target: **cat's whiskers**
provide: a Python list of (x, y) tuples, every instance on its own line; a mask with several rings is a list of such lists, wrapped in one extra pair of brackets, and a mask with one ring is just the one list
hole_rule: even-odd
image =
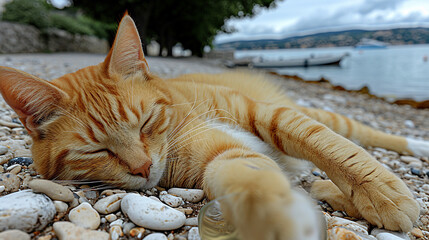
[(194, 111), (205, 102), (209, 100), (204, 100), (195, 107), (196, 101), (195, 101), (193, 106), (191, 108), (187, 114), (182, 120), (171, 133), (168, 134), (167, 139), (168, 139), (175, 136), (174, 135), (182, 128), (182, 126), (193, 111)]
[[(198, 138), (200, 139), (195, 139), (191, 141), (189, 141), (186, 143), (182, 145), (181, 144), (179, 148), (174, 148), (178, 145), (177, 144), (173, 146), (167, 151), (173, 151), (178, 152), (183, 148), (184, 148), (193, 143), (196, 142), (203, 140), (206, 140), (210, 138)], [(180, 157), (177, 156), (176, 158), (169, 158), (169, 160), (176, 160)], [(192, 138), (191, 136), (190, 138)]]
[(200, 134), (212, 129), (211, 127), (206, 124), (221, 119), (230, 119), (226, 117), (216, 117), (218, 118), (213, 118), (208, 120), (204, 122), (202, 122), (195, 126), (190, 129), (184, 133), (180, 136), (174, 139), (172, 142), (168, 141), (169, 149), (171, 145), (172, 146), (177, 144), (181, 142), (187, 140), (183, 140), (184, 137), (186, 137), (191, 134), (202, 129), (206, 128), (208, 128), (200, 132), (195, 135), (190, 136), (186, 139), (192, 138), (197, 136)]
[[(192, 119), (189, 121), (188, 121), (186, 125), (182, 126), (180, 124), (178, 125), (179, 129), (170, 136), (170, 134), (167, 138), (167, 140), (169, 140), (175, 136), (181, 129), (185, 128), (190, 124), (197, 119), (199, 119), (203, 116), (212, 112), (220, 111), (224, 111), (224, 112), (228, 113), (232, 118), (228, 118), (229, 119), (235, 123), (237, 123), (238, 122), (234, 119), (231, 119), (234, 117), (228, 111), (221, 109), (214, 109), (207, 111), (200, 114), (196, 116)], [(186, 118), (187, 117), (183, 118), (186, 119)], [(213, 117), (212, 119), (214, 119)], [(183, 123), (183, 120), (182, 121)], [(176, 128), (177, 130), (177, 127)]]

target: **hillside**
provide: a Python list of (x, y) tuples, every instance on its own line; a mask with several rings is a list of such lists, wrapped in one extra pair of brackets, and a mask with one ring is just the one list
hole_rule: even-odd
[(369, 38), (385, 42), (394, 45), (419, 44), (425, 44), (429, 43), (429, 28), (396, 28), (398, 29), (380, 30), (352, 30), (333, 32), (320, 33), (303, 36), (298, 36), (281, 39), (267, 39), (229, 42), (215, 45), (216, 49), (235, 49), (239, 50), (252, 49), (270, 49), (293, 48), (305, 48), (328, 47), (355, 46), (362, 38)]

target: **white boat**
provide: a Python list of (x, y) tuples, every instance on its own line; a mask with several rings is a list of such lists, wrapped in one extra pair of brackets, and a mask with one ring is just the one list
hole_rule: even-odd
[(302, 58), (291, 59), (269, 60), (265, 60), (261, 58), (251, 63), (251, 67), (258, 68), (273, 68), (296, 67), (308, 67), (312, 66), (333, 65), (339, 65), (341, 61), (344, 57), (349, 54), (342, 54), (344, 55), (334, 56), (330, 55), (322, 56), (313, 56)]
[(387, 48), (388, 44), (387, 43), (375, 40), (374, 39), (362, 38), (360, 42), (355, 45), (355, 48), (358, 49), (380, 49)]

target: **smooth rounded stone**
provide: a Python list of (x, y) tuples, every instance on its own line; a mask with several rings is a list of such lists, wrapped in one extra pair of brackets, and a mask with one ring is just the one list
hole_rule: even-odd
[(121, 194), (115, 194), (101, 199), (97, 201), (94, 205), (94, 209), (96, 209), (99, 213), (103, 214), (107, 214), (118, 211), (120, 207), (121, 199), (127, 194), (123, 193), (119, 193)]
[(4, 192), (5, 190), (5, 186), (1, 185), (0, 188), (0, 193)]
[(411, 232), (410, 233), (414, 236), (418, 238), (423, 238), (424, 236), (422, 230), (421, 230), (418, 228), (413, 228)]
[(410, 239), (406, 233), (400, 232), (396, 232), (383, 229), (375, 228), (371, 231), (371, 235), (375, 236), (377, 240), (410, 240)]
[(31, 150), (29, 149), (16, 149), (14, 152), (14, 156), (19, 157), (31, 158), (32, 156)]
[(167, 204), (168, 205), (172, 207), (177, 207), (185, 203), (181, 197), (177, 197), (169, 194), (165, 191), (162, 191), (159, 196), (160, 200)]
[(189, 230), (188, 235), (188, 240), (201, 240), (200, 236), (199, 235), (199, 231), (198, 227), (193, 227)]
[(131, 229), (132, 229), (136, 226), (135, 224), (131, 222), (128, 222), (123, 225), (123, 230), (124, 234), (129, 235)]
[(335, 227), (331, 229), (328, 229), (327, 231), (329, 240), (376, 240), (376, 238), (367, 234), (358, 233), (348, 229), (341, 227)]
[(415, 175), (420, 176), (422, 173), (422, 171), (418, 169), (414, 168), (411, 168), (411, 173)]
[(121, 237), (124, 236), (123, 232), (120, 226), (114, 225), (116, 226), (112, 226), (109, 231), (110, 235), (110, 240), (117, 240)]
[(28, 166), (33, 163), (33, 159), (29, 157), (16, 157), (11, 159), (10, 159), (8, 163), (9, 166), (15, 164), (19, 164), (23, 166)]
[(168, 239), (164, 234), (160, 233), (153, 233), (151, 234), (150, 234), (147, 236), (142, 239), (144, 240), (168, 240)]
[(66, 212), (68, 208), (68, 204), (64, 202), (60, 201), (53, 201), (53, 202), (55, 206), (55, 210), (56, 208), (57, 213), (62, 213)]
[(0, 186), (4, 186), (5, 187), (4, 191), (9, 192), (14, 192), (18, 190), (20, 185), (20, 180), (15, 173), (5, 173), (4, 174), (0, 174)]
[(158, 202), (147, 197), (141, 196), (139, 194), (131, 193), (122, 198), (121, 205), (122, 212), (126, 214), (133, 223), (139, 226), (155, 230), (171, 230), (179, 228), (184, 225), (186, 219), (185, 215), (181, 212), (174, 209), (160, 202)]
[(401, 155), (400, 160), (408, 164), (412, 162), (421, 162), (421, 160), (417, 158), (410, 156), (402, 156)]
[(1, 145), (0, 146), (0, 155), (2, 155), (6, 154), (9, 150), (9, 148), (5, 146)]
[(83, 240), (81, 239), (90, 240), (109, 240), (109, 234), (105, 232), (101, 231), (89, 230), (82, 227), (80, 227), (70, 222), (66, 222), (62, 221), (63, 222), (56, 222), (53, 224), (53, 228), (57, 237), (61, 240)]
[(21, 231), (21, 230), (14, 229), (12, 230), (8, 230), (0, 233), (0, 239), (3, 240), (29, 240), (31, 239), (30, 235), (29, 235), (25, 232)]
[(421, 189), (429, 193), (429, 184), (423, 184), (421, 188), (423, 188)]
[(35, 179), (29, 182), (29, 187), (34, 190), (32, 191), (43, 193), (50, 197), (51, 199), (60, 201), (69, 202), (73, 201), (74, 198), (72, 193), (69, 188), (66, 187), (48, 180), (42, 179)]
[(145, 232), (146, 231), (145, 228), (141, 227), (136, 227), (138, 228), (133, 228), (129, 231), (129, 235), (132, 237), (134, 237), (140, 239), (144, 236), (143, 235)]
[(97, 229), (100, 224), (100, 217), (97, 211), (93, 209), (91, 205), (89, 203), (85, 202), (83, 203), (82, 203), (78, 206), (70, 211), (69, 216), (70, 221), (78, 226), (80, 226), (89, 229)]
[(414, 168), (422, 168), (423, 167), (423, 163), (421, 162), (412, 162), (408, 164), (409, 167)]
[(172, 195), (179, 196), (186, 201), (192, 202), (194, 203), (198, 202), (202, 200), (204, 196), (204, 191), (200, 189), (192, 189), (176, 188), (172, 188), (168, 190), (168, 193)]
[(10, 153), (7, 153), (3, 155), (0, 156), (0, 165), (7, 163), (9, 160), (13, 158), (13, 154), (9, 152)]
[(196, 217), (190, 217), (192, 218), (187, 218), (185, 222), (185, 226), (198, 226), (198, 218)]
[(54, 217), (56, 213), (55, 207), (53, 203), (49, 198), (42, 194), (38, 194), (34, 193), (30, 190), (25, 190), (6, 195), (0, 198), (0, 232), (9, 229), (19, 229), (28, 232), (43, 229)]
[(117, 216), (114, 214), (108, 214), (110, 215), (106, 215), (105, 218), (108, 222), (112, 222), (116, 220), (117, 220)]
[(338, 217), (331, 217), (327, 215), (325, 215), (325, 217), (328, 230), (329, 229), (336, 227), (339, 227), (347, 229), (352, 231), (355, 232), (361, 233), (365, 235), (368, 235), (368, 227), (346, 219)]
[(118, 219), (110, 223), (110, 226), (116, 226), (114, 225), (122, 227), (123, 225), (124, 224), (122, 219)]

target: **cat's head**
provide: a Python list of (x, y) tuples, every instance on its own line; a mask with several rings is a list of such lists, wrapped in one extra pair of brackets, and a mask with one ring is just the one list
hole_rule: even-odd
[(139, 35), (132, 19), (126, 14), (119, 25), (114, 43), (104, 62), (61, 77), (50, 82), (12, 68), (0, 67), (0, 91), (6, 101), (15, 111), (33, 139), (32, 153), (38, 172), (48, 179), (60, 179), (100, 180), (112, 185), (134, 189), (148, 188), (156, 185), (164, 172), (167, 149), (167, 135), (170, 130), (171, 111), (169, 98), (162, 89), (163, 81), (150, 74), (148, 66), (143, 53)]

